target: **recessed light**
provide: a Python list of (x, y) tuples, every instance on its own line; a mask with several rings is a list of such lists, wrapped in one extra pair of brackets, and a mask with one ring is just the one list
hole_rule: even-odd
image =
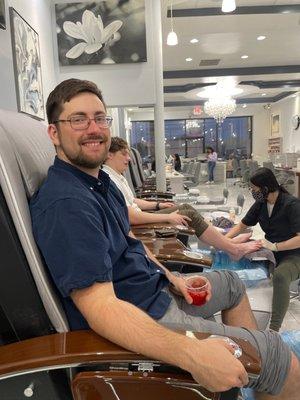
[(194, 44), (199, 42), (199, 40), (195, 38), (194, 38), (190, 40), (190, 43)]
[(250, 56), (246, 55), (242, 55), (241, 57), (242, 59), (246, 59)]
[(246, 108), (247, 106), (248, 105), (244, 104), (243, 103), (242, 108)]
[(266, 39), (266, 36), (262, 35), (261, 35), (256, 38), (258, 39), (256, 40), (261, 41)]
[(262, 93), (261, 96), (266, 96), (266, 93)]
[(189, 57), (185, 59), (187, 63), (188, 62), (191, 62), (193, 59)]

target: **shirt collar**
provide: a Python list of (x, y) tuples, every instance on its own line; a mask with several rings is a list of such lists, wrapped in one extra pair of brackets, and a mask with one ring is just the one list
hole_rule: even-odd
[(115, 170), (106, 164), (105, 163), (102, 167), (102, 171), (104, 171), (109, 175), (117, 178), (122, 181), (126, 181), (125, 177), (121, 174), (119, 173)]
[(54, 162), (54, 167), (60, 169), (71, 172), (75, 176), (87, 185), (91, 189), (89, 190), (94, 190), (103, 193), (107, 193), (109, 187), (110, 181), (109, 175), (103, 171), (99, 170), (98, 178), (97, 178), (86, 173), (71, 164), (60, 159), (56, 155)]

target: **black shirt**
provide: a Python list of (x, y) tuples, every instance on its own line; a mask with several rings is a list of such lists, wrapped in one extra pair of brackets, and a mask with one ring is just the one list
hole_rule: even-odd
[[(289, 240), (300, 232), (300, 200), (292, 195), (280, 191), (277, 199), (274, 205), (271, 216), (269, 217), (267, 205), (267, 201), (256, 201), (249, 210), (246, 215), (242, 220), (242, 223), (248, 226), (255, 226), (258, 222), (265, 233), (265, 236), (268, 241), (275, 243)], [(300, 248), (297, 249), (282, 251), (274, 253), (277, 262), (279, 262), (287, 255), (300, 255)]]

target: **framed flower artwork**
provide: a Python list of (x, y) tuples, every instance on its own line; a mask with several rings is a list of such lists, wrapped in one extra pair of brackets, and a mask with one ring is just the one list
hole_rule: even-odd
[(2, 29), (6, 29), (6, 25), (5, 12), (5, 5), (4, 0), (0, 0), (0, 28)]
[(279, 114), (272, 114), (271, 117), (271, 136), (274, 137), (278, 137), (280, 134), (280, 118)]
[(13, 57), (15, 80), (17, 99), (18, 111), (28, 114), (35, 118), (40, 120), (45, 119), (41, 66), (39, 42), (39, 38), (37, 33), (22, 17), (14, 8), (10, 7), (9, 10), (10, 14), (11, 30)]
[(128, 63), (147, 62), (146, 45), (145, 14), (145, 5), (144, 0), (129, 0), (125, 1), (105, 0), (107, 1), (55, 4), (58, 53), (59, 62), (61, 66), (74, 65), (103, 64)]

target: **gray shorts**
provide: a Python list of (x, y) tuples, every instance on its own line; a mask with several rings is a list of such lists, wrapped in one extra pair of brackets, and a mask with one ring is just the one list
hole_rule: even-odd
[(225, 336), (232, 336), (247, 340), (257, 349), (260, 355), (262, 367), (260, 377), (256, 380), (251, 379), (248, 386), (260, 392), (266, 392), (273, 395), (279, 394), (282, 389), (290, 369), (291, 359), (291, 351), (276, 332), (268, 331), (249, 330), (245, 328), (227, 326), (209, 319), (216, 313), (220, 311), (232, 308), (238, 305), (245, 293), (245, 288), (243, 284), (236, 274), (232, 271), (212, 271), (212, 272), (200, 274), (207, 277), (211, 283), (212, 287), (212, 299), (206, 304), (200, 307), (189, 305), (183, 298), (172, 293), (167, 289), (168, 293), (172, 298), (170, 305), (165, 314), (158, 322), (163, 325), (171, 329), (189, 330)]

